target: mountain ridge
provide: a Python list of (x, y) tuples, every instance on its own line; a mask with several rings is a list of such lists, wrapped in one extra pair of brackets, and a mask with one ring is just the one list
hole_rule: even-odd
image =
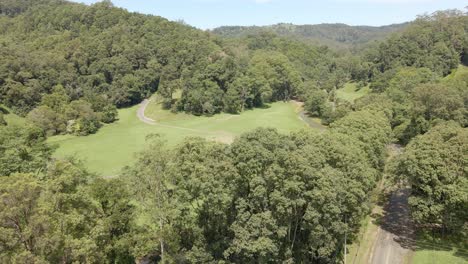
[(368, 43), (376, 40), (380, 40), (385, 38), (391, 34), (402, 30), (408, 26), (411, 22), (405, 22), (405, 23), (380, 26), (364, 26), (366, 25), (353, 26), (342, 23), (332, 23), (310, 24), (298, 25), (290, 23), (281, 23), (265, 26), (222, 26), (208, 31), (214, 34), (228, 38), (236, 38), (265, 33), (272, 33), (284, 37), (294, 38), (312, 44), (326, 45), (337, 48), (350, 48)]

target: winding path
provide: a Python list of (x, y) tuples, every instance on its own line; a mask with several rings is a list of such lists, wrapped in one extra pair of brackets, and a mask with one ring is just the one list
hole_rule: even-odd
[(139, 107), (137, 111), (137, 116), (139, 120), (149, 125), (155, 125), (163, 127), (177, 129), (189, 131), (198, 133), (213, 134), (217, 134), (215, 133), (201, 130), (193, 129), (177, 126), (168, 125), (159, 123), (152, 119), (146, 116), (145, 115), (145, 111), (151, 100), (146, 99), (144, 100), (143, 100)]
[(152, 125), (156, 125), (157, 123), (152, 119), (145, 116), (145, 112), (146, 108), (150, 102), (150, 100), (146, 99), (145, 99), (141, 102), (140, 106), (137, 111), (137, 116), (139, 119), (141, 121), (147, 124)]
[[(159, 123), (145, 115), (146, 106), (147, 107), (151, 101), (150, 99), (144, 99), (140, 104), (140, 106), (137, 111), (137, 116), (139, 120), (149, 125), (157, 125), (163, 127), (178, 129), (201, 133), (215, 134), (216, 133), (199, 130), (192, 129), (176, 126), (167, 125)], [(298, 117), (305, 123), (312, 128), (322, 130), (326, 129), (326, 127), (318, 123), (307, 116), (305, 111), (301, 110), (298, 110)], [(294, 100), (292, 102), (301, 109), (303, 107), (303, 103)]]

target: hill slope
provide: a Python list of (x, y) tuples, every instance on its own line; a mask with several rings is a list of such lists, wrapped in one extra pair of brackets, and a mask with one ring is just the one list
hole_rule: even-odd
[(298, 25), (282, 23), (268, 26), (252, 26), (248, 27), (238, 26), (225, 26), (214, 29), (212, 33), (225, 37), (241, 37), (254, 34), (258, 34), (262, 32), (271, 32), (284, 37), (293, 38), (304, 41), (309, 43), (325, 45), (331, 46), (337, 48), (344, 48), (364, 44), (376, 40), (382, 39), (392, 33), (403, 29), (410, 23), (397, 24), (379, 27), (365, 26), (351, 26), (344, 24), (328, 24), (306, 25)]

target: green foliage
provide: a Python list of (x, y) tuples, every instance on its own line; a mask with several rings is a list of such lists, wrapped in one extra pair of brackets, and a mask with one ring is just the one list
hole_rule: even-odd
[(468, 82), (464, 79), (463, 71), (459, 74), (442, 79), (437, 79), (431, 71), (426, 68), (407, 67), (385, 72), (382, 76), (391, 73), (388, 80), (381, 87), (382, 93), (378, 95), (372, 94), (366, 96), (358, 100), (355, 105), (356, 109), (373, 109), (384, 111), (390, 120), (395, 136), (400, 143), (407, 144), (413, 137), (426, 132), (433, 126), (442, 120), (454, 120), (462, 126), (467, 126), (466, 113), (467, 109), (466, 104), (467, 100), (466, 89)]
[(52, 154), (52, 148), (44, 142), (46, 139), (44, 134), (39, 128), (28, 125), (20, 125), (13, 124), (5, 126), (0, 126), (0, 175), (5, 176), (15, 173), (30, 173), (38, 172), (45, 169), (47, 163), (50, 159)]
[[(115, 110), (96, 102), (95, 98), (104, 97), (107, 105), (126, 106), (139, 103), (143, 98), (157, 91), (160, 81), (165, 87), (167, 83), (180, 82), (183, 73), (190, 76), (197, 69), (203, 69), (208, 65), (209, 55), (220, 48), (211, 39), (208, 34), (190, 27), (170, 22), (160, 17), (132, 14), (124, 10), (113, 7), (109, 2), (95, 4), (91, 6), (62, 1), (1, 1), (0, 12), (13, 16), (1, 19), (2, 36), (0, 88), (0, 99), (17, 113), (25, 115), (40, 104), (47, 106), (61, 115), (69, 101), (85, 100), (91, 103), (95, 112), (102, 112), (102, 121), (107, 123), (115, 120)], [(76, 121), (80, 123), (79, 134), (87, 134), (97, 129), (96, 123), (88, 117)], [(49, 131), (63, 133), (62, 123)], [(32, 11), (22, 12), (28, 8)], [(83, 125), (89, 128), (82, 129)]]
[(343, 24), (329, 24), (307, 25), (297, 25), (280, 23), (275, 25), (261, 27), (257, 26), (244, 27), (240, 26), (225, 26), (213, 29), (212, 33), (228, 38), (237, 38), (250, 35), (258, 35), (265, 32), (278, 35), (287, 38), (300, 40), (304, 42), (329, 46), (335, 48), (352, 48), (357, 45), (362, 45), (375, 40), (382, 39), (389, 34), (393, 32), (398, 31), (407, 26), (407, 23), (380, 27), (358, 26), (350, 26)]
[(301, 81), (300, 76), (286, 56), (278, 53), (264, 52), (262, 53), (258, 53), (251, 59), (249, 72), (253, 77), (254, 79), (261, 80), (265, 80), (265, 87), (261, 95), (262, 99), (261, 100), (265, 102), (281, 100), (285, 101), (296, 95), (296, 91), (299, 86)]
[(78, 100), (76, 101), (72, 101), (65, 111), (65, 116), (68, 121), (67, 126), (67, 132), (83, 136), (95, 133), (99, 128), (101, 126), (99, 117), (93, 110), (91, 104), (83, 100)]
[(318, 116), (318, 117), (322, 116), (325, 112), (327, 107), (329, 107), (328, 96), (328, 95), (325, 91), (319, 90), (314, 90), (310, 92), (309, 93), (308, 98), (304, 105), (304, 109), (314, 116)]
[(99, 209), (99, 213), (98, 218), (100, 219), (99, 228), (96, 228), (99, 232), (96, 238), (96, 243), (101, 252), (105, 255), (106, 263), (131, 263), (135, 262), (133, 255), (133, 250), (131, 247), (134, 243), (134, 232), (137, 232), (134, 223), (136, 215), (136, 209), (133, 204), (133, 200), (124, 180), (118, 179), (110, 179), (106, 180), (97, 178), (91, 182), (89, 187), (90, 191), (90, 195), (98, 205)]
[[(410, 200), (414, 219), (420, 226), (431, 225), (466, 238), (467, 198), (466, 155), (468, 151), (467, 124), (467, 74), (450, 72), (466, 59), (466, 14), (456, 11), (441, 12), (419, 18), (406, 29), (360, 54), (336, 54), (325, 47), (317, 47), (264, 31), (236, 39), (219, 39), (209, 33), (158, 17), (130, 13), (105, 1), (89, 6), (63, 1), (0, 0), (0, 101), (32, 124), (7, 124), (0, 114), (0, 263), (131, 263), (148, 258), (165, 263), (338, 263), (343, 253), (343, 236), (356, 234), (363, 216), (369, 213), (369, 195), (380, 177), (386, 157), (386, 145), (392, 141), (392, 133), (402, 143), (409, 143), (406, 152), (397, 159), (394, 168), (396, 179), (408, 181), (412, 189)], [(168, 120), (160, 126), (151, 127), (136, 120), (133, 108), (122, 110), (121, 122), (90, 139), (70, 140), (73, 136), (62, 136), (56, 139), (88, 151), (86, 156), (102, 169), (115, 168), (130, 160), (131, 153), (146, 146), (137, 156), (134, 164), (123, 171), (125, 178), (99, 179), (73, 159), (51, 159), (52, 149), (45, 141), (46, 135), (66, 134), (85, 135), (96, 133), (102, 124), (118, 120), (117, 108), (134, 105), (156, 92), (165, 108), (197, 115), (215, 116)], [(242, 134), (261, 123), (287, 131), (301, 127), (296, 112), (290, 111), (284, 116), (271, 115), (284, 109), (285, 103), (267, 104), (291, 99), (305, 100), (305, 110), (322, 119), (331, 128), (320, 135), (302, 131), (286, 135), (271, 128), (261, 128)], [(340, 37), (332, 33), (325, 38), (344, 43), (360, 43), (381, 35), (372, 28), (323, 25), (315, 28), (332, 28)], [(363, 90), (369, 80), (373, 93), (353, 102), (356, 95), (339, 99), (355, 80)], [(171, 149), (162, 137), (150, 132), (167, 132), (173, 144), (186, 135), (197, 135), (233, 144), (228, 145), (191, 137)], [(300, 34), (313, 38), (314, 28), (279, 25), (274, 30), (304, 30)], [(242, 115), (217, 114), (223, 111), (236, 114), (255, 107), (272, 108), (246, 112)], [(105, 148), (110, 155), (103, 155), (95, 149)], [(380, 30), (393, 32), (394, 26)], [(176, 113), (164, 113), (173, 118)]]
[(360, 141), (373, 167), (379, 169), (383, 169), (386, 156), (385, 146), (392, 140), (392, 133), (389, 121), (383, 112), (378, 112), (362, 110), (362, 111), (353, 112), (335, 122), (331, 126), (332, 131), (346, 134)]
[(415, 115), (424, 117), (426, 120), (431, 121), (439, 119), (444, 120), (455, 120), (461, 125), (465, 126), (468, 125), (467, 115), (468, 113), (465, 104), (466, 102), (463, 97), (466, 93), (466, 89), (460, 90), (450, 86), (433, 84), (435, 85), (424, 85), (416, 88), (413, 93), (413, 103), (414, 101), (413, 111)]
[(407, 147), (405, 153), (396, 161), (395, 172), (397, 179), (408, 182), (412, 189), (409, 203), (412, 209), (413, 218), (418, 224), (423, 225), (441, 227), (446, 231), (456, 233), (463, 237), (467, 234), (466, 218), (468, 199), (466, 192), (468, 185), (466, 168), (467, 164), (466, 153), (468, 153), (468, 131), (453, 122), (447, 122), (433, 128), (427, 133), (414, 139)]
[(430, 15), (421, 16), (401, 33), (394, 35), (386, 41), (380, 43), (376, 50), (370, 49), (365, 56), (366, 60), (374, 64), (375, 69), (379, 72), (385, 72), (400, 67), (412, 66), (429, 68), (433, 72), (440, 76), (448, 75), (451, 71), (457, 67), (464, 51), (463, 45), (466, 33), (468, 23), (466, 14), (461, 11), (454, 10), (436, 12)]
[(322, 124), (327, 125), (332, 123), (344, 117), (349, 113), (353, 111), (353, 105), (347, 101), (340, 100), (336, 100), (336, 102), (334, 103), (328, 103), (326, 109), (325, 107), (321, 116)]
[[(375, 185), (378, 173), (371, 163), (376, 157), (369, 158), (359, 140), (341, 133), (326, 133), (318, 136), (302, 131), (288, 136), (282, 135), (273, 129), (258, 129), (240, 136), (232, 145), (224, 145), (195, 138), (187, 139), (174, 149), (168, 149), (159, 136), (152, 136), (147, 149), (141, 153), (135, 166), (127, 169), (124, 174), (129, 180), (145, 217), (144, 228), (150, 232), (144, 239), (145, 243), (138, 247), (139, 256), (155, 255), (164, 261), (189, 261), (194, 263), (226, 261), (232, 263), (271, 262), (336, 262), (345, 230), (351, 233), (357, 229), (361, 218), (367, 211), (367, 194)], [(374, 122), (367, 125), (371, 135), (379, 131)], [(378, 138), (368, 138), (369, 142), (383, 148)], [(361, 125), (370, 121), (366, 118)]]
[(8, 124), (7, 123), (4, 117), (4, 115), (0, 110), (0, 126), (4, 126)]
[(46, 171), (38, 177), (31, 174), (13, 174), (8, 177), (4, 177), (0, 183), (0, 261), (7, 263), (17, 262), (22, 263), (55, 263), (59, 262), (70, 263), (76, 262), (105, 263), (127, 263), (133, 261), (133, 256), (129, 253), (131, 242), (128, 236), (131, 232), (133, 215), (129, 197), (122, 182), (115, 180), (106, 181), (98, 180), (92, 184), (88, 182), (90, 175), (77, 164), (69, 161), (50, 162)]
[(104, 107), (100, 113), (100, 115), (101, 115), (99, 119), (103, 122), (106, 123), (111, 123), (117, 120), (118, 114), (117, 108), (115, 106), (111, 105), (106, 105), (108, 106), (104, 106)]
[(22, 263), (33, 262), (44, 263), (40, 256), (36, 256), (30, 251), (35, 248), (37, 239), (37, 232), (42, 224), (36, 215), (38, 212), (39, 197), (42, 190), (40, 183), (31, 174), (14, 174), (9, 177), (2, 177), (0, 184), (0, 237), (0, 260), (5, 263), (12, 262), (18, 262)]
[(48, 106), (39, 106), (31, 111), (27, 116), (28, 121), (33, 124), (45, 131), (48, 136), (59, 134), (66, 131), (66, 124), (64, 115), (59, 114), (52, 109)]

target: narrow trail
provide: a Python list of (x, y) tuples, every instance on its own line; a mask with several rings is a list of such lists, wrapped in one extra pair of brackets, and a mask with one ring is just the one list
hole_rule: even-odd
[[(412, 250), (414, 238), (414, 228), (410, 213), (408, 202), (408, 198), (410, 194), (410, 188), (400, 188), (392, 193), (389, 200), (383, 209), (384, 209), (380, 222), (375, 243), (372, 248), (370, 258), (368, 259), (368, 263), (373, 264), (403, 264)], [(396, 155), (401, 154), (401, 149), (397, 149)]]
[(141, 102), (140, 106), (137, 111), (137, 116), (139, 119), (141, 121), (145, 123), (150, 125), (154, 125), (156, 124), (155, 120), (152, 119), (145, 116), (145, 112), (146, 108), (150, 102), (150, 100), (146, 99), (145, 99)]

